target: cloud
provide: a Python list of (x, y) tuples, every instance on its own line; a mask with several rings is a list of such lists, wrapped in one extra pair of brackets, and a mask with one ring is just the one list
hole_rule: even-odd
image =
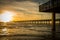
[(37, 2), (43, 3), (48, 1), (50, 0), (0, 0), (0, 2), (14, 2), (14, 1), (18, 2), (27, 1), (36, 2), (39, 3)]
[(51, 14), (50, 13), (40, 12), (39, 11), (39, 6), (38, 2), (42, 2), (41, 3), (45, 1), (39, 0), (7, 0), (9, 1), (5, 0), (5, 1), (1, 1), (1, 4), (0, 8), (10, 10), (12, 10), (16, 12), (15, 19), (21, 20), (25, 19), (23, 20), (27, 20), (28, 18), (28, 20), (33, 19), (47, 19), (51, 18)]

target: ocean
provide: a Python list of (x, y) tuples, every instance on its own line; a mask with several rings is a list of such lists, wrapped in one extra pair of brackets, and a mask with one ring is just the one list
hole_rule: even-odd
[[(52, 34), (52, 25), (50, 24), (26, 24), (23, 26), (19, 26), (22, 24), (18, 24), (18, 25), (13, 26), (15, 25), (7, 25), (6, 27), (0, 28), (0, 40), (52, 40), (53, 39)], [(56, 31), (55, 38), (56, 40), (60, 40), (60, 24), (56, 24)], [(5, 28), (5, 29), (4, 30), (4, 28)]]

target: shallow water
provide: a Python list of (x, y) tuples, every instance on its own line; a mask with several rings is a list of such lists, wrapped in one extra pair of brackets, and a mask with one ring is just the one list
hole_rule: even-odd
[[(11, 34), (7, 34), (11, 36), (4, 36), (4, 35), (0, 36), (0, 40), (52, 40), (52, 31), (51, 33), (52, 29), (51, 31), (52, 27), (52, 26), (48, 24), (48, 25), (43, 24), (45, 25), (42, 24), (40, 25), (34, 25), (30, 26), (32, 25), (28, 26), (21, 27), (15, 28), (10, 29), (12, 28), (8, 29), (10, 28), (7, 29), (11, 31), (12, 30), (13, 30), (12, 33), (10, 31)], [(60, 31), (59, 27), (60, 29), (59, 25), (60, 27), (59, 23), (57, 26), (56, 24), (56, 40), (59, 40), (60, 38)], [(12, 34), (12, 36), (10, 35)], [(1, 35), (1, 32), (0, 34)]]

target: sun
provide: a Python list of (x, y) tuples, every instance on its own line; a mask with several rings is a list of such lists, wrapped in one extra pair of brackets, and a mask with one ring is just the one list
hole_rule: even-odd
[(0, 20), (3, 22), (8, 22), (12, 21), (13, 17), (13, 12), (9, 11), (3, 11), (5, 12), (1, 13), (0, 18), (1, 16)]

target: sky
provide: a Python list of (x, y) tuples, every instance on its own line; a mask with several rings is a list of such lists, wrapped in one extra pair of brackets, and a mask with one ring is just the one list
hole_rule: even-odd
[[(51, 15), (52, 17), (51, 13), (41, 12), (39, 12), (39, 5), (44, 3), (50, 0), (0, 0), (0, 11), (1, 11), (0, 14), (3, 12), (1, 10), (12, 11), (13, 11), (15, 16), (14, 16), (13, 20), (15, 21), (26, 20), (36, 20), (47, 19), (51, 19)], [(58, 17), (56, 18), (60, 18), (60, 14), (55, 15)], [(0, 17), (1, 17), (1, 16), (0, 15)], [(0, 20), (1, 20), (1, 19), (0, 18)]]

